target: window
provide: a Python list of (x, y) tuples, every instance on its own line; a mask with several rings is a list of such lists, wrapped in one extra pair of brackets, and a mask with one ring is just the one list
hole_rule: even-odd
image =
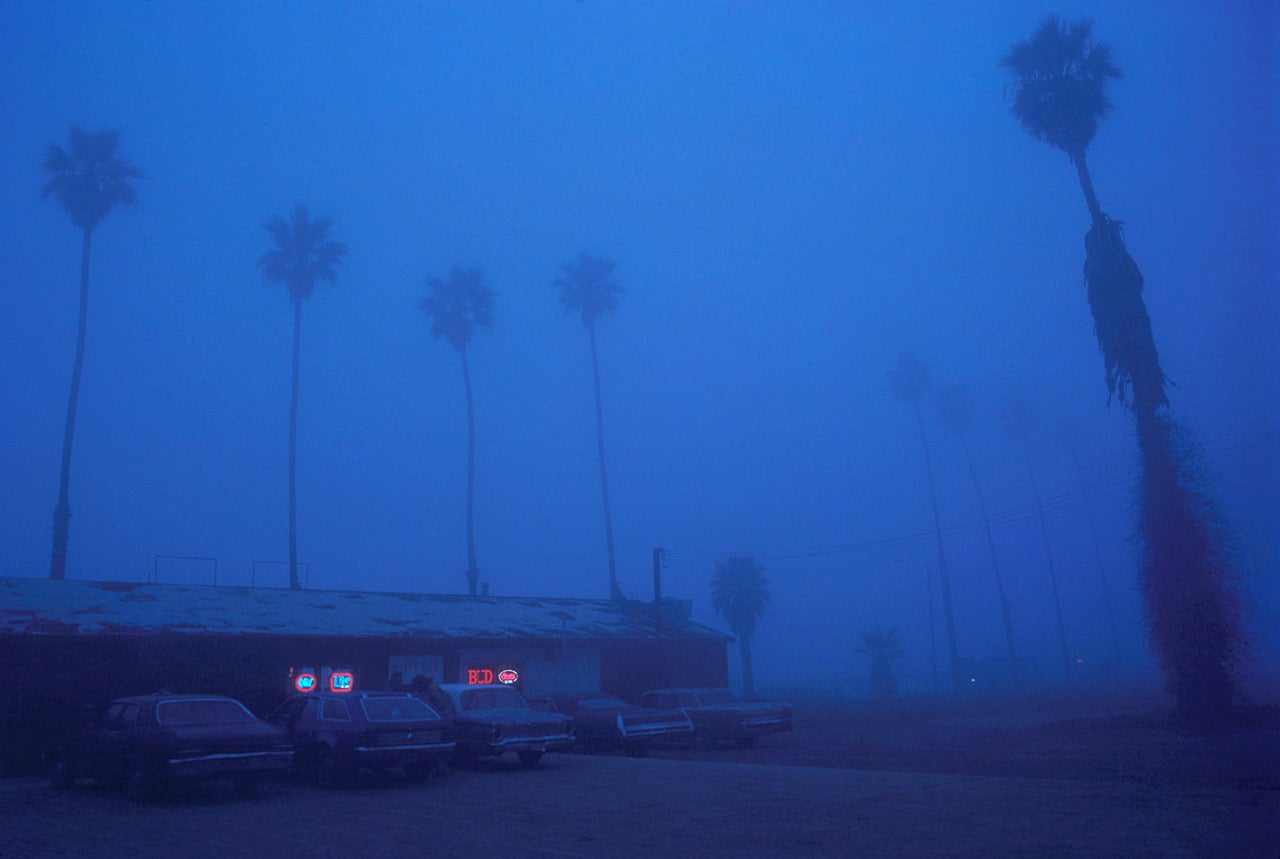
[(402, 697), (388, 697), (366, 698), (360, 703), (367, 720), (373, 722), (416, 720), (436, 720), (438, 715), (420, 699), (406, 696)]
[(333, 698), (334, 699), (324, 699), (322, 702), (320, 718), (324, 720), (335, 720), (350, 721), (350, 714), (345, 700)]

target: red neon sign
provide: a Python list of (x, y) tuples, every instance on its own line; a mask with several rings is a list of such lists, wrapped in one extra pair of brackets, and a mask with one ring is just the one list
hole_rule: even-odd
[(490, 669), (468, 669), (467, 674), (467, 681), (469, 685), (475, 685), (490, 684), (494, 682), (494, 672)]
[(497, 678), (500, 683), (510, 685), (517, 683), (519, 679), (518, 673), (515, 669), (507, 668), (500, 671)]
[(349, 672), (333, 672), (329, 679), (329, 690), (336, 693), (349, 692), (354, 689), (354, 676)]
[(312, 691), (316, 688), (317, 680), (314, 674), (306, 673), (300, 673), (294, 680), (295, 688), (302, 693), (307, 693)]

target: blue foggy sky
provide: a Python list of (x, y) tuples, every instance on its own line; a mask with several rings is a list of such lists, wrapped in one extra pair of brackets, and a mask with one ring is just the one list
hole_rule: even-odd
[[(494, 329), (478, 332), (469, 351), (477, 412), (476, 543), (481, 576), (496, 594), (608, 596), (587, 334), (562, 313), (550, 282), (583, 250), (615, 258), (622, 303), (598, 328), (611, 496), (621, 587), (631, 597), (651, 595), (651, 548), (667, 548), (664, 594), (694, 601), (695, 618), (714, 624), (707, 584), (717, 558), (754, 551), (772, 578), (775, 596), (755, 637), (758, 683), (859, 682), (858, 632), (878, 625), (902, 630), (904, 690), (928, 685), (927, 575), (937, 564), (919, 440), (909, 410), (884, 392), (897, 352), (916, 350), (942, 382), (965, 382), (975, 399), (972, 443), (1022, 651), (1056, 666), (1044, 553), (1022, 456), (999, 423), (1002, 399), (1020, 391), (1040, 414), (1030, 442), (1041, 494), (1050, 499), (1050, 539), (1074, 648), (1089, 665), (1109, 657), (1094, 551), (1078, 480), (1054, 428), (1073, 425), (1130, 660), (1147, 663), (1133, 537), (1135, 444), (1131, 418), (1107, 399), (1081, 275), (1087, 211), (1067, 156), (1026, 135), (1009, 113), (999, 59), (1049, 12), (1090, 18), (1126, 73), (1088, 157), (1104, 210), (1126, 223), (1178, 419), (1206, 446), (1202, 470), (1234, 533), (1257, 672), (1274, 674), (1280, 655), (1278, 500), (1277, 14), (1264, 3), (995, 4), (979, 16), (954, 3), (586, 3), (9, 3), (0, 10), (1, 141), (0, 409), (0, 576), (45, 576), (75, 325), (80, 237), (53, 201), (40, 199), (40, 157), (74, 125), (119, 130), (122, 154), (143, 170), (137, 206), (115, 211), (94, 234), (87, 351), (72, 470), (70, 578), (145, 580), (161, 555), (217, 557), (219, 583), (248, 584), (255, 561), (284, 561), (291, 308), (283, 288), (264, 283), (255, 260), (269, 246), (263, 220), (305, 202), (350, 246), (336, 285), (321, 285), (303, 308), (298, 484), (299, 550), (311, 587), (464, 592), (465, 417), (459, 360), (417, 311), (429, 276), (478, 265), (497, 295)], [(959, 445), (929, 418), (962, 654), (993, 655), (1003, 648), (985, 540)], [(160, 580), (210, 582), (206, 566), (164, 561)], [(285, 585), (284, 568), (258, 569), (258, 584)]]

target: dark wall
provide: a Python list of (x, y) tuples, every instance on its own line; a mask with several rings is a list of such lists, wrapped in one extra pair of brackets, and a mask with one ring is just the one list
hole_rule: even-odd
[(607, 641), (602, 644), (601, 689), (629, 701), (634, 701), (648, 689), (681, 686), (701, 686), (724, 687), (728, 686), (728, 659), (726, 642), (718, 639), (688, 637), (656, 640), (622, 641)]

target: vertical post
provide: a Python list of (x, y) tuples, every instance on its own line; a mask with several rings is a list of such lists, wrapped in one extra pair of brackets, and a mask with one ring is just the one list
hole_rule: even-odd
[(654, 607), (655, 617), (655, 628), (660, 631), (662, 627), (662, 614), (661, 571), (662, 557), (665, 550), (661, 548), (653, 548)]

